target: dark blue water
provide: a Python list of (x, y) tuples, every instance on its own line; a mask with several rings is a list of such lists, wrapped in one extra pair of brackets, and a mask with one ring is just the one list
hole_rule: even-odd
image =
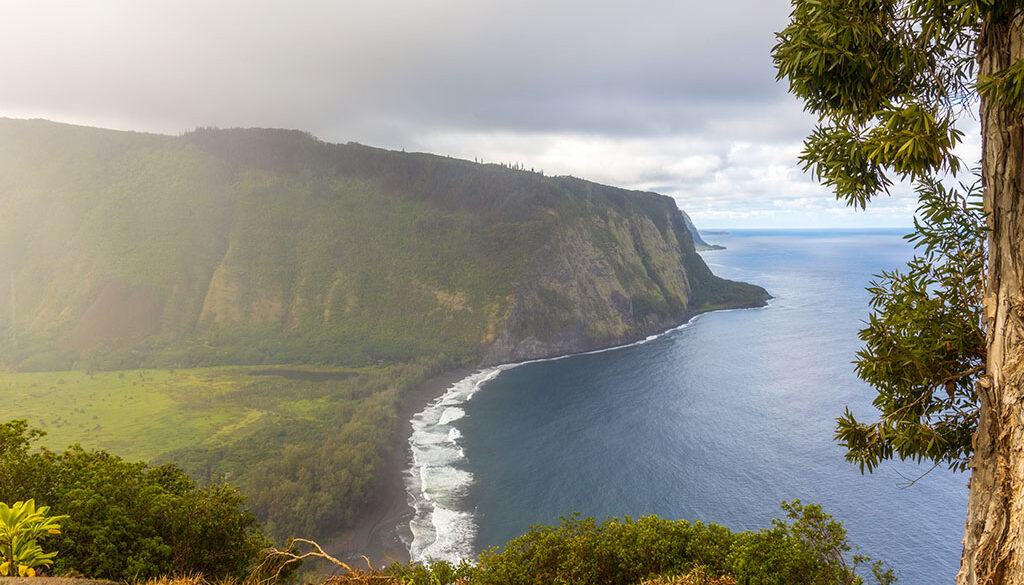
[(868, 313), (865, 287), (876, 273), (902, 265), (912, 254), (897, 231), (738, 231), (709, 238), (729, 249), (703, 254), (715, 274), (763, 285), (775, 298), (767, 309), (706, 313), (684, 328), (647, 343), (611, 351), (519, 366), (500, 373), (462, 406), (466, 414), (454, 423), (465, 458), (458, 465), (473, 475), (460, 506), (476, 516), (476, 550), (508, 541), (537, 523), (552, 524), (574, 511), (596, 517), (655, 514), (668, 518), (716, 522), (737, 530), (767, 527), (784, 499), (816, 503), (842, 521), (863, 553), (889, 562), (909, 585), (952, 582), (958, 568), (966, 501), (966, 476), (938, 468), (910, 487), (900, 487), (930, 468), (893, 462), (864, 477), (843, 459), (843, 450), (833, 442), (834, 420), (848, 404), (861, 417), (872, 417), (872, 390), (856, 378), (851, 361), (861, 345), (856, 335)]

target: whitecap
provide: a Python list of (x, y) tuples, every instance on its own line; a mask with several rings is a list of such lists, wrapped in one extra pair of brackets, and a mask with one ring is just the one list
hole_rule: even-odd
[(473, 556), (473, 543), (477, 528), (473, 513), (463, 501), (473, 480), (472, 473), (459, 467), (466, 457), (459, 442), (463, 435), (452, 425), (465, 416), (465, 411), (459, 407), (473, 396), (483, 383), (487, 382), (508, 366), (500, 366), (477, 372), (455, 383), (440, 397), (414, 416), (411, 422), (413, 430), (409, 440), (412, 462), (412, 466), (406, 476), (408, 500), (415, 512), (409, 526), (413, 538), (409, 545), (410, 558), (414, 561), (441, 560), (456, 562)]
[(412, 558), (422, 561), (439, 560), (446, 560), (454, 562), (467, 557), (466, 550), (466, 543), (472, 543), (476, 533), (476, 525), (472, 514), (468, 512), (452, 510), (443, 506), (435, 505), (430, 516), (431, 524), (426, 531), (433, 537), (427, 542), (423, 542), (422, 547), (417, 547), (415, 541), (411, 553)]
[(457, 420), (465, 416), (465, 412), (463, 409), (454, 407), (449, 407), (444, 409), (437, 423), (440, 425), (448, 425)]

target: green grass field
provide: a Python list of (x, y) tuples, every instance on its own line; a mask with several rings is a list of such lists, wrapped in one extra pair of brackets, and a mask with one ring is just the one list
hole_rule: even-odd
[(339, 384), (346, 379), (357, 382), (385, 373), (370, 368), (318, 370), (288, 368), (285, 373), (312, 373), (324, 379), (297, 380), (270, 374), (275, 370), (264, 367), (216, 367), (184, 370), (137, 370), (94, 372), (71, 371), (32, 373), (0, 373), (0, 420), (28, 419), (31, 426), (47, 431), (42, 444), (57, 451), (77, 442), (87, 449), (102, 449), (131, 460), (152, 460), (164, 453), (188, 447), (213, 447), (233, 444), (272, 422), (283, 419), (315, 421), (330, 407)]
[(263, 415), (260, 411), (226, 403), (216, 398), (246, 385), (247, 371), (235, 368), (210, 368), (197, 370), (142, 370), (88, 373), (77, 371), (0, 374), (0, 419), (26, 418), (35, 427), (48, 432), (42, 443), (52, 449), (59, 450), (73, 443), (81, 443), (83, 447), (104, 449), (128, 459), (150, 460), (169, 450), (216, 440), (225, 432), (243, 432), (247, 421), (254, 421)]

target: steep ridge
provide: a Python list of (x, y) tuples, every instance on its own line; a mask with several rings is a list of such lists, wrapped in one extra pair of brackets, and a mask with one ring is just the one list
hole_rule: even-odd
[(456, 364), (513, 361), (618, 344), (670, 327), (703, 310), (763, 304), (767, 294), (760, 288), (715, 278), (697, 254), (683, 216), (669, 197), (608, 187), (578, 179), (422, 154), (391, 152), (355, 144), (327, 144), (299, 131), (202, 129), (176, 137), (85, 128), (48, 122), (0, 119), (0, 366), (21, 369), (180, 367), (220, 364), (287, 363), (361, 364), (443, 355)]

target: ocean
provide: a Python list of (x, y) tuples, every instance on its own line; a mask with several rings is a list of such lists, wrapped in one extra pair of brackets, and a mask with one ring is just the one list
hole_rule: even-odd
[(859, 551), (896, 568), (904, 585), (952, 582), (959, 566), (969, 476), (924, 464), (889, 462), (865, 476), (844, 460), (844, 450), (833, 441), (835, 419), (848, 407), (865, 420), (873, 417), (872, 389), (856, 378), (852, 361), (861, 345), (857, 333), (869, 313), (866, 287), (878, 272), (900, 267), (912, 256), (912, 248), (900, 236), (907, 230), (738, 230), (705, 238), (728, 249), (701, 254), (717, 275), (762, 285), (775, 297), (766, 308), (708, 313), (671, 332), (623, 348), (484, 370), (454, 385), (441, 399), (416, 416), (411, 444), (413, 460), (406, 482), (417, 512), (411, 526), (410, 554), (415, 560), (472, 557), (485, 547), (499, 546), (537, 524), (555, 524), (575, 511), (593, 517), (658, 515), (665, 518), (718, 523), (734, 530), (757, 530), (783, 514), (778, 504), (796, 499), (819, 505), (843, 523)]

